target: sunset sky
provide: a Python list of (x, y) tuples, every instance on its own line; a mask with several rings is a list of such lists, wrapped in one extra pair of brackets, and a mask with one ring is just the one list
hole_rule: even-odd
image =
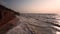
[(60, 13), (60, 0), (0, 0), (0, 4), (1, 4), (9, 8), (19, 12), (22, 13)]

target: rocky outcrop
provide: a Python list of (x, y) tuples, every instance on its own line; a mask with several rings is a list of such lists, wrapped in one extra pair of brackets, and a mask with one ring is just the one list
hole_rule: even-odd
[(15, 23), (17, 22), (18, 18), (16, 18), (16, 16), (18, 13), (12, 10), (5, 7), (1, 5), (0, 6), (0, 34), (4, 34), (3, 33), (5, 34), (6, 30), (7, 32), (8, 30), (16, 25)]

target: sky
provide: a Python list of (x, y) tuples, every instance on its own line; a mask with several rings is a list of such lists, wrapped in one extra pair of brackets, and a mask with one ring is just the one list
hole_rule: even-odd
[(60, 11), (60, 0), (0, 0), (0, 4), (1, 4), (11, 9), (21, 13), (58, 13), (59, 15)]

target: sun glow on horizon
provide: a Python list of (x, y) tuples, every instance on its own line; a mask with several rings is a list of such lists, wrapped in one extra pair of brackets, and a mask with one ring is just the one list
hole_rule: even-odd
[[(21, 1), (20, 3), (19, 0), (16, 1), (15, 2), (11, 0), (9, 3), (3, 2), (4, 5), (9, 6), (11, 9), (15, 10), (21, 13), (60, 13), (60, 0), (29, 0), (29, 1), (26, 0), (26, 1)], [(11, 1), (12, 1), (12, 2)], [(10, 2), (11, 2), (11, 3)], [(6, 4), (5, 3), (6, 3)]]

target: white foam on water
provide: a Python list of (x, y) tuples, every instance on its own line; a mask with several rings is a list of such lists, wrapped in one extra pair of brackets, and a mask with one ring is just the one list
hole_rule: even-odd
[(60, 34), (60, 32), (56, 32), (56, 34)]
[[(57, 19), (59, 19), (58, 22), (59, 26), (60, 24), (60, 15), (58, 15)], [(56, 34), (60, 34), (60, 32), (56, 31)], [(60, 27), (54, 27), (56, 28), (60, 30)]]
[[(60, 30), (60, 27), (53, 26), (55, 27), (53, 28), (58, 28), (56, 29)], [(60, 34), (60, 32), (56, 31), (56, 34)]]

